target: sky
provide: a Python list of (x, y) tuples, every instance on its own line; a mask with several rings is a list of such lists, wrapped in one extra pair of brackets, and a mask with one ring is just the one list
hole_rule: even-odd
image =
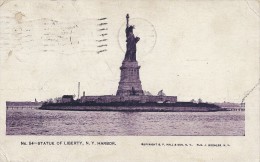
[(35, 97), (39, 101), (51, 98), (60, 97), (65, 94), (77, 94), (77, 83), (81, 82), (81, 95), (84, 90), (87, 95), (115, 95), (120, 77), (120, 67), (124, 58), (125, 42), (125, 17), (128, 12), (130, 16), (130, 24), (135, 26), (134, 34), (141, 38), (137, 46), (137, 59), (140, 66), (140, 78), (142, 82), (143, 90), (149, 91), (155, 95), (162, 89), (166, 95), (177, 96), (179, 101), (188, 101), (201, 98), (203, 101), (214, 102), (228, 101), (233, 102), (241, 102), (242, 99), (259, 81), (259, 5), (253, 1), (207, 1), (203, 0), (193, 1), (114, 1), (110, 2), (102, 1), (95, 1), (72, 0), (58, 1), (54, 0), (22, 2), (14, 0), (3, 4), (0, 11), (0, 61), (1, 71), (0, 75), (1, 101), (34, 101)]

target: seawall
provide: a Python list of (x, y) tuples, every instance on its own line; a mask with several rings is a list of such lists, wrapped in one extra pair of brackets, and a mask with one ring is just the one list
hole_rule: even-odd
[(178, 107), (154, 106), (135, 107), (133, 106), (129, 107), (123, 106), (113, 107), (115, 106), (44, 106), (39, 109), (46, 110), (53, 110), (72, 111), (115, 111), (134, 112), (202, 112), (217, 111), (221, 111), (217, 108), (201, 107)]

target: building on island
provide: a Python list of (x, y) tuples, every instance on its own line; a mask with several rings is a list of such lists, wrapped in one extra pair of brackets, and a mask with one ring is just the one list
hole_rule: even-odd
[(68, 103), (74, 101), (74, 96), (72, 95), (63, 95), (61, 101), (62, 99), (62, 103)]

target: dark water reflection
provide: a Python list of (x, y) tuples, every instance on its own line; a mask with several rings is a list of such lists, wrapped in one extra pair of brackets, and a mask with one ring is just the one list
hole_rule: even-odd
[(98, 136), (102, 135), (111, 136), (164, 136), (187, 135), (232, 135), (241, 136), (245, 134), (245, 113), (232, 111), (233, 112), (117, 112), (71, 111), (66, 111), (32, 110), (11, 110), (7, 110), (6, 133), (8, 135), (81, 135)]

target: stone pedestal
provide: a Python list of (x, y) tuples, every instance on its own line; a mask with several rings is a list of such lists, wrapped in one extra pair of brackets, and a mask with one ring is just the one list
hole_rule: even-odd
[(123, 61), (121, 68), (120, 66), (121, 72), (120, 81), (116, 95), (119, 96), (137, 96), (144, 95), (143, 92), (141, 83), (139, 75), (139, 72), (140, 66), (138, 66), (138, 62), (136, 61)]

